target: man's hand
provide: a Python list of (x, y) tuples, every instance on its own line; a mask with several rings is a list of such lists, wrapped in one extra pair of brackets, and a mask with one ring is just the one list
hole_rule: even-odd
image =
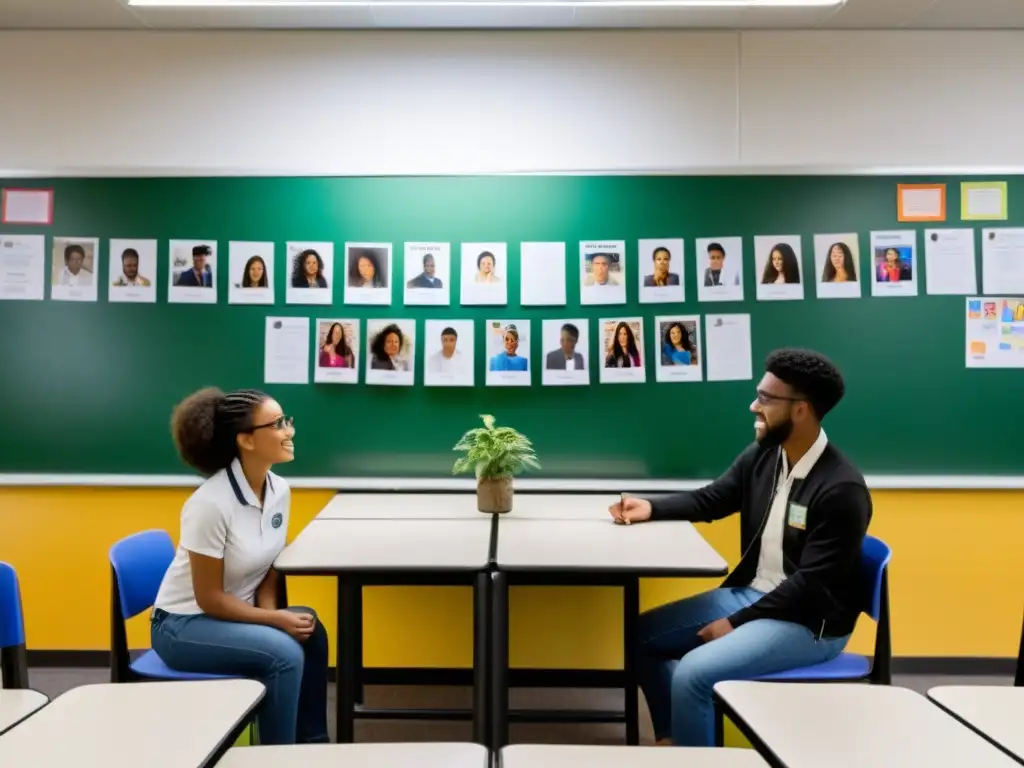
[(626, 497), (610, 506), (609, 512), (617, 524), (629, 524), (646, 521), (651, 517), (652, 511), (650, 502), (644, 499), (632, 497)]
[(698, 636), (703, 642), (707, 643), (724, 636), (733, 631), (733, 627), (727, 618), (721, 618), (707, 625), (698, 632)]

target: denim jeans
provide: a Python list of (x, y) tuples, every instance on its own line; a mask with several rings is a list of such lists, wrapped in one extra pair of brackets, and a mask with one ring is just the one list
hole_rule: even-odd
[[(218, 620), (204, 614), (186, 615), (172, 614), (156, 609), (151, 620), (152, 647), (166, 665), (179, 671), (238, 676), (259, 680), (267, 690), (257, 712), (259, 740), (264, 745), (328, 742), (327, 719), (327, 687), (328, 639), (322, 624), (317, 618), (313, 634), (301, 643), (283, 631), (269, 626)], [(288, 610), (316, 615), (312, 608), (292, 607)]]
[(696, 635), (705, 626), (757, 601), (764, 594), (750, 587), (716, 589), (644, 612), (639, 616), (637, 674), (651, 715), (655, 736), (659, 740), (669, 737), (675, 746), (714, 746), (714, 721), (713, 686), (720, 681), (749, 679), (830, 660), (842, 652), (850, 636), (819, 639), (811, 630), (797, 623), (770, 619), (759, 619), (743, 624), (724, 636), (705, 644)]

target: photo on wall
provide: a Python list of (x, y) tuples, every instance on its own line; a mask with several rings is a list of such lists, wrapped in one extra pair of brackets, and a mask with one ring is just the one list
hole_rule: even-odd
[(655, 327), (658, 356), (656, 367), (656, 382), (666, 382), (701, 381), (703, 377), (702, 370), (703, 361), (700, 340), (700, 317), (696, 315), (681, 315), (655, 317)]
[(872, 297), (909, 297), (918, 295), (918, 270), (916, 260), (916, 230), (904, 230), (900, 231), (872, 231), (870, 235), (873, 267), (872, 284)]
[(802, 262), (801, 239), (799, 235), (759, 235), (754, 238), (755, 273), (758, 277), (756, 296), (759, 301), (800, 300), (804, 299), (804, 288), (802, 278)]
[(445, 320), (434, 319), (425, 321), (424, 338), (424, 386), (474, 386), (474, 329), (472, 320)]
[(406, 279), (404, 293), (404, 303), (411, 306), (420, 305), (446, 306), (450, 304), (451, 268), (450, 243), (423, 243), (407, 242), (404, 246), (404, 274)]
[(461, 243), (460, 272), (461, 281), (460, 304), (465, 305), (505, 305), (507, 301), (507, 280), (508, 270), (507, 247), (506, 243)]
[(229, 244), (229, 285), (228, 298), (229, 304), (274, 304), (273, 272), (274, 268), (274, 242), (254, 242), (232, 241)]
[(815, 271), (817, 278), (817, 298), (824, 299), (861, 298), (861, 287), (859, 275), (859, 245), (857, 233), (847, 233), (845, 234), (814, 234), (815, 262)]
[(346, 243), (345, 248), (347, 265), (344, 298), (345, 304), (360, 305), (391, 305), (392, 247), (391, 243)]
[(696, 239), (696, 268), (699, 302), (710, 302), (744, 301), (743, 275), (743, 249), (741, 237), (714, 237)]
[(109, 260), (108, 301), (115, 303), (156, 303), (157, 265), (157, 241), (150, 239), (111, 239), (109, 243)]
[(317, 319), (314, 355), (316, 362), (314, 370), (314, 382), (321, 383), (356, 384), (358, 380), (360, 339), (359, 335), (360, 325), (359, 318)]
[(571, 319), (545, 319), (542, 323), (543, 355), (542, 386), (590, 385), (590, 373), (589, 369), (590, 353), (588, 321), (584, 318)]
[(566, 289), (566, 242), (547, 241), (535, 242), (527, 241), (520, 243), (520, 305), (525, 306), (565, 306), (567, 302)]
[(626, 304), (626, 290), (625, 241), (582, 241), (579, 245), (581, 305), (593, 305)]
[(638, 317), (600, 319), (599, 321), (600, 337), (600, 349), (604, 358), (600, 370), (600, 383), (645, 383), (645, 369), (643, 341), (643, 319)]
[(638, 242), (638, 259), (639, 297), (640, 303), (679, 303), (685, 301), (684, 288), (684, 241), (680, 239), (645, 239)]
[(217, 240), (197, 240), (171, 240), (169, 244), (169, 276), (168, 303), (198, 303), (213, 304), (217, 303)]
[(367, 349), (365, 382), (369, 384), (399, 386), (413, 386), (416, 341), (415, 320), (409, 319), (367, 319)]
[(485, 346), (487, 358), (486, 386), (531, 386), (530, 359), (530, 320), (487, 320), (485, 325), (486, 333)]
[(45, 297), (46, 275), (45, 235), (20, 235), (5, 233), (0, 235), (0, 300), (12, 300), (43, 301)]
[(286, 290), (286, 303), (304, 305), (329, 305), (333, 303), (334, 253), (334, 244), (327, 242), (305, 242), (291, 241), (286, 243), (286, 255), (289, 274)]
[(73, 301), (92, 302), (97, 300), (98, 294), (97, 280), (98, 276), (99, 239), (84, 237), (53, 237), (51, 280), (51, 299), (61, 301)]

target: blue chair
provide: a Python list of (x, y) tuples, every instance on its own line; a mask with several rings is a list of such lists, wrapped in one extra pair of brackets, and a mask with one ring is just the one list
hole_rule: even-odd
[(867, 535), (863, 541), (860, 573), (865, 601), (863, 611), (877, 623), (873, 656), (869, 658), (858, 654), (842, 653), (831, 661), (824, 663), (759, 677), (760, 681), (787, 682), (867, 682), (887, 685), (891, 684), (891, 636), (889, 616), (888, 580), (887, 571), (891, 556), (891, 548), (875, 536)]
[(29, 689), (28, 676), (28, 669), (23, 616), (19, 585), (17, 575), (13, 567), (7, 563), (0, 561), (0, 674), (3, 689)]

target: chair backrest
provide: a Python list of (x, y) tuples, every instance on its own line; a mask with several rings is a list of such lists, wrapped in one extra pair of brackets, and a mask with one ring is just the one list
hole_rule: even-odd
[(174, 557), (175, 547), (169, 534), (162, 530), (151, 530), (135, 534), (119, 541), (110, 548), (109, 557), (116, 582), (123, 620), (130, 619), (153, 605), (163, 578)]
[(13, 567), (7, 563), (0, 561), (0, 648), (19, 646), (25, 644), (24, 622), (17, 575)]
[(883, 603), (883, 589), (885, 582), (885, 573), (891, 558), (891, 549), (885, 542), (869, 534), (865, 536), (862, 546), (861, 575), (866, 592), (866, 602), (864, 610), (874, 621), (879, 621)]

